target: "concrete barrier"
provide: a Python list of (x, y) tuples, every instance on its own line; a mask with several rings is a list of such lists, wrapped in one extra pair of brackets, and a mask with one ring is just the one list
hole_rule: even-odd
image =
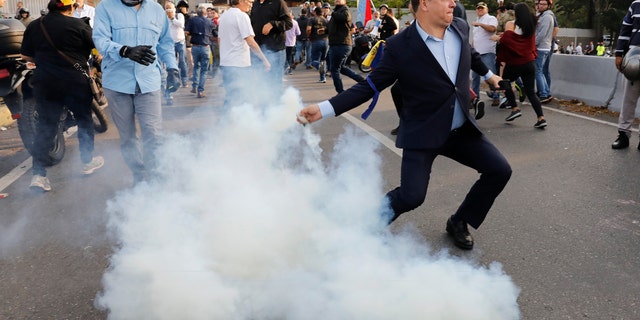
[[(552, 80), (551, 85), (552, 96), (563, 99), (576, 99), (595, 106), (605, 106), (610, 110), (619, 112), (621, 108), (625, 85), (627, 80), (615, 67), (615, 58), (611, 57), (585, 56), (558, 54), (553, 54), (551, 59), (550, 70)], [(636, 117), (640, 117), (640, 109), (636, 107)]]

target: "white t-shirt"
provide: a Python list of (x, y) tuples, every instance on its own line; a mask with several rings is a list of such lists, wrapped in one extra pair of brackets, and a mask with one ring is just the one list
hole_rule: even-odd
[(245, 39), (250, 36), (255, 36), (251, 24), (248, 14), (243, 12), (239, 8), (232, 7), (220, 15), (218, 29), (220, 56), (220, 66), (247, 67), (251, 66), (250, 48)]
[[(479, 26), (474, 26), (473, 31), (473, 41), (475, 50), (480, 54), (492, 53), (496, 53), (496, 42), (490, 39), (496, 32), (488, 32), (483, 28)], [(483, 24), (491, 25), (496, 27), (498, 26), (498, 22), (497, 18), (488, 14), (486, 14), (481, 17), (479, 17), (476, 21)]]

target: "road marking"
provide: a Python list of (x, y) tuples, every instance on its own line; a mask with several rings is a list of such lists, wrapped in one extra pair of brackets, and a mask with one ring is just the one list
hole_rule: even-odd
[[(542, 108), (548, 110), (575, 117), (586, 120), (592, 121), (598, 123), (607, 125), (612, 126), (617, 128), (618, 124), (590, 117), (558, 109), (551, 107), (542, 106)], [(633, 131), (638, 132), (638, 129), (630, 129)]]
[(357, 118), (347, 113), (343, 113), (342, 116), (355, 125), (370, 135), (396, 154), (402, 158), (402, 150), (396, 147), (395, 146), (395, 142), (390, 139), (389, 138)]
[(0, 192), (1, 192), (10, 185), (18, 179), (29, 170), (31, 169), (31, 164), (32, 158), (30, 157), (24, 161), (16, 167), (14, 168), (7, 174), (0, 179)]
[[(0, 192), (4, 191), (7, 187), (17, 180), (32, 168), (32, 157), (29, 157), (16, 167), (14, 168), (7, 174), (0, 179)], [(75, 126), (70, 128), (65, 132), (64, 131), (65, 143), (67, 139), (77, 131), (77, 127)]]

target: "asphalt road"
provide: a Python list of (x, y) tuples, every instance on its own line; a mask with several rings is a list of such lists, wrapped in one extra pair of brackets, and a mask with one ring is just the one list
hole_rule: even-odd
[[(513, 176), (480, 229), (471, 231), (477, 244), (472, 252), (463, 252), (452, 246), (444, 231), (445, 221), (456, 208), (477, 176), (473, 171), (445, 158), (436, 159), (426, 200), (421, 207), (400, 217), (391, 227), (392, 233), (411, 228), (436, 250), (444, 249), (465, 260), (483, 265), (497, 261), (520, 289), (518, 303), (523, 319), (640, 319), (640, 191), (638, 187), (640, 158), (637, 133), (632, 136), (632, 148), (616, 152), (609, 147), (616, 135), (615, 119), (595, 120), (544, 108), (549, 127), (544, 130), (534, 129), (535, 115), (530, 106), (524, 106), (522, 117), (511, 123), (504, 123), (507, 111), (489, 107), (480, 123), (489, 139), (502, 151), (512, 165)], [(53, 191), (43, 194), (33, 194), (28, 189), (31, 174), (20, 175), (28, 157), (20, 147), (16, 128), (0, 132), (0, 191), (9, 196), (0, 200), (0, 319), (103, 319), (108, 315), (94, 306), (95, 295), (102, 290), (102, 277), (109, 266), (109, 258), (118, 244), (106, 230), (106, 210), (108, 201), (118, 194), (130, 191), (131, 177), (120, 155), (116, 130), (113, 126), (104, 134), (96, 135), (96, 153), (105, 156), (106, 166), (89, 177), (81, 176), (76, 136), (68, 139), (68, 150), (63, 162), (49, 170)], [(389, 131), (397, 125), (397, 118), (389, 94), (385, 90), (375, 111), (365, 123), (360, 120), (361, 107), (344, 116), (314, 124), (313, 128), (323, 136), (322, 147), (329, 150), (346, 127), (354, 126), (379, 140), (385, 188), (392, 188), (398, 184), (400, 159)], [(164, 125), (168, 132), (198, 131), (213, 125), (220, 107), (223, 91), (218, 85), (219, 78), (207, 83), (207, 99), (197, 99), (185, 89), (177, 92), (174, 106), (164, 108)], [(286, 83), (300, 90), (304, 103), (316, 102), (332, 96), (334, 91), (331, 83), (317, 84), (317, 72), (300, 70), (287, 78)], [(347, 87), (354, 82), (345, 80)]]

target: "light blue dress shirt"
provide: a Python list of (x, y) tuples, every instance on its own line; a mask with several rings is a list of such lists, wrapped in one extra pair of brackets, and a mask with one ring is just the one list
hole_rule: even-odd
[[(417, 20), (415, 26), (418, 32), (435, 58), (454, 84), (456, 83), (458, 67), (459, 67), (461, 47), (462, 43), (460, 36), (450, 27), (446, 28), (443, 39), (439, 39), (426, 33), (423, 29), (419, 27)], [(457, 98), (455, 102), (454, 114), (451, 127), (452, 130), (458, 128), (464, 124), (465, 120), (464, 112), (461, 108), (459, 100)], [(333, 108), (328, 100), (318, 104), (323, 118), (330, 116), (335, 115)], [(486, 80), (492, 77), (494, 74), (490, 71), (482, 77)]]
[[(167, 16), (162, 6), (155, 1), (144, 0), (139, 8), (125, 6), (120, 0), (102, 0), (96, 9), (93, 33), (93, 40), (97, 50), (103, 55), (102, 68), (103, 76), (102, 80), (103, 87), (122, 93), (131, 94), (136, 93), (136, 82), (138, 85), (141, 93), (146, 93), (161, 90), (161, 61), (165, 63), (167, 69), (178, 69), (175, 55), (174, 42), (170, 35)], [(120, 48), (125, 45), (132, 47), (140, 45), (151, 45), (156, 54), (157, 59), (147, 67), (119, 55)]]

